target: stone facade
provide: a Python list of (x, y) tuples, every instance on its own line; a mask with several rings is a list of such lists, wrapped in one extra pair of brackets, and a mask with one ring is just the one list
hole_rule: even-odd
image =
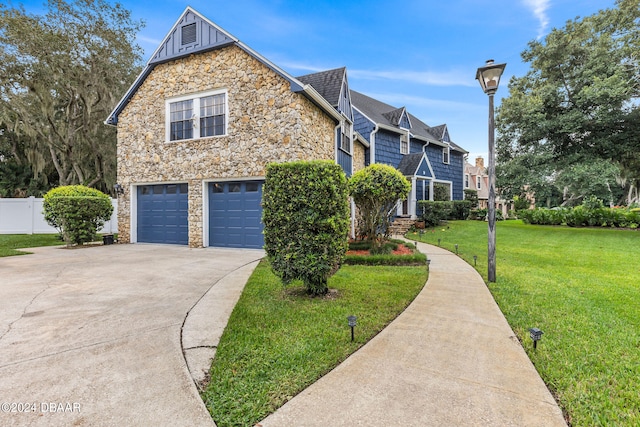
[(361, 143), (356, 141), (353, 148), (353, 171), (354, 173), (360, 170), (365, 168), (365, 152), (366, 154), (365, 148)]
[[(121, 242), (130, 242), (131, 184), (187, 182), (189, 186), (189, 246), (203, 247), (203, 189), (206, 182), (218, 180), (264, 178), (266, 165), (271, 162), (335, 158), (334, 120), (301, 94), (292, 92), (288, 82), (265, 65), (234, 44), (223, 48), (174, 60), (155, 67), (120, 114), (118, 120), (118, 181), (126, 191), (119, 199), (119, 237)], [(199, 93), (212, 90), (227, 90), (228, 122), (227, 135), (184, 141), (166, 142), (165, 101), (173, 97)]]

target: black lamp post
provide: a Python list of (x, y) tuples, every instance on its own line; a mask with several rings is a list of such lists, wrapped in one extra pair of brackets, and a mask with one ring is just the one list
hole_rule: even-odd
[(485, 66), (478, 68), (476, 78), (479, 82), (483, 91), (489, 96), (488, 146), (489, 146), (488, 172), (489, 184), (488, 209), (488, 278), (489, 282), (496, 282), (496, 246), (495, 223), (496, 219), (495, 204), (495, 134), (494, 111), (494, 96), (498, 88), (501, 76), (507, 64), (494, 64), (494, 60), (488, 60)]

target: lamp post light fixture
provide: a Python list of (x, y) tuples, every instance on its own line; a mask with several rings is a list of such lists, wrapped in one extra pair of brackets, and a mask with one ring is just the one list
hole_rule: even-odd
[(439, 237), (438, 242), (438, 246), (442, 245), (441, 244), (441, 240)]
[(533, 340), (533, 346), (535, 350), (537, 346), (537, 341), (541, 340), (542, 335), (544, 332), (537, 328), (530, 328), (529, 330), (531, 339)]
[(488, 173), (489, 185), (488, 208), (488, 282), (496, 282), (496, 245), (495, 224), (496, 220), (495, 201), (496, 197), (495, 188), (495, 133), (494, 110), (494, 95), (498, 89), (501, 76), (507, 63), (495, 64), (493, 60), (488, 60), (485, 66), (477, 69), (476, 78), (479, 82), (482, 89), (489, 97), (488, 142)]
[(114, 186), (114, 190), (116, 193), (116, 195), (123, 195), (124, 193), (124, 188), (118, 183), (117, 182)]
[(456, 256), (458, 253), (458, 244), (455, 244), (455, 246)]
[(477, 266), (477, 260), (478, 256), (477, 255), (473, 255), (474, 261), (474, 266)]
[(351, 329), (351, 340), (353, 343), (354, 339), (354, 327), (356, 326), (356, 322), (357, 318), (355, 315), (351, 315), (347, 317), (348, 321), (348, 325)]

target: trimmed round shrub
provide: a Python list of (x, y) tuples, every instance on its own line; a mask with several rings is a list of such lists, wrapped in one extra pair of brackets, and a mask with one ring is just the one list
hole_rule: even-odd
[(95, 189), (79, 185), (73, 185), (54, 188), (45, 194), (43, 208), (45, 220), (60, 231), (62, 237), (67, 244), (76, 244), (80, 245), (95, 240), (97, 232), (112, 215), (113, 207), (109, 196)]
[(265, 249), (273, 270), (286, 285), (295, 280), (302, 280), (309, 294), (316, 295), (325, 294), (328, 290), (327, 281), (340, 267), (348, 246), (348, 235), (350, 224), (350, 212), (346, 177), (340, 166), (330, 161), (299, 161), (287, 163), (268, 165), (263, 193), (263, 214)]

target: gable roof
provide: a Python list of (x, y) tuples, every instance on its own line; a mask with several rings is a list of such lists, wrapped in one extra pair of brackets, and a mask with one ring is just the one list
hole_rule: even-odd
[(333, 106), (328, 104), (325, 98), (320, 95), (311, 85), (301, 82), (262, 56), (235, 37), (212, 22), (189, 6), (185, 10), (170, 30), (134, 82), (105, 121), (109, 125), (117, 125), (118, 117), (145, 80), (157, 65), (197, 53), (201, 53), (233, 45), (237, 46), (289, 82), (292, 91), (303, 94), (326, 113), (336, 120), (342, 119)]
[(353, 120), (350, 92), (348, 85), (346, 66), (345, 67), (319, 72), (297, 77), (297, 79), (303, 83), (311, 85), (323, 97), (340, 112), (351, 120)]
[(433, 171), (426, 155), (424, 152), (408, 154), (403, 156), (400, 163), (397, 168), (404, 176), (418, 176), (432, 178), (433, 176)]
[(324, 97), (329, 103), (335, 107), (339, 106), (338, 105), (342, 85), (346, 71), (346, 67), (336, 68), (336, 69), (319, 72), (297, 77), (298, 80), (306, 84), (309, 84), (315, 88), (318, 93)]
[(453, 142), (441, 140), (442, 134), (437, 128), (434, 133), (432, 128), (410, 113), (403, 107), (397, 108), (363, 94), (351, 89), (351, 97), (353, 106), (377, 124), (393, 129), (401, 130), (398, 123), (393, 123), (400, 111), (404, 111), (411, 125), (411, 134), (418, 137), (443, 146), (450, 145), (452, 149), (465, 153), (468, 152)]

